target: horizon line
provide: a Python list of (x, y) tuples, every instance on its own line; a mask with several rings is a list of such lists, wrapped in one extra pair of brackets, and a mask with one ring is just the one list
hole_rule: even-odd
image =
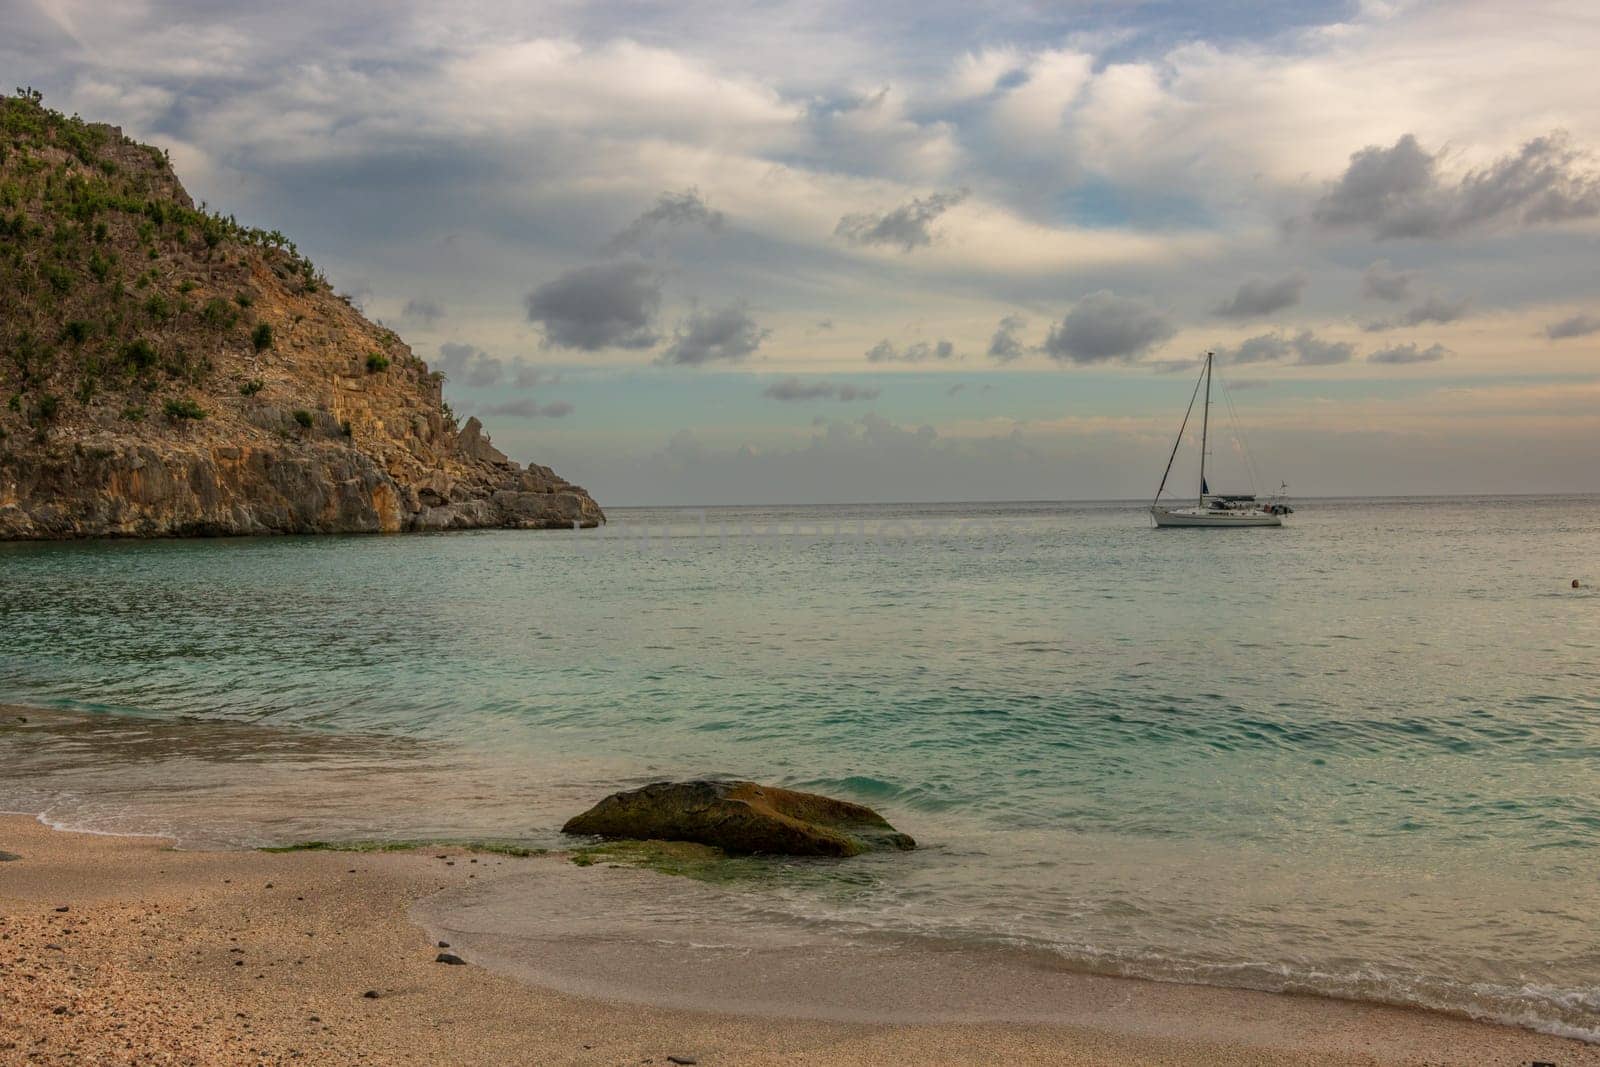
[[(903, 500), (654, 504), (609, 504), (602, 507), (632, 510), (665, 510), (749, 508), (855, 507), (919, 507), (969, 505), (1114, 504), (1147, 507), (1153, 502), (1150, 498), (1015, 498), (1011, 499), (959, 500)], [(1292, 495), (1289, 499), (1324, 501), (1466, 500), (1600, 497), (1600, 489), (1539, 492), (1417, 493), (1380, 494), (1376, 495), (1348, 494)], [(1168, 499), (1190, 499), (1186, 497), (1171, 497)]]

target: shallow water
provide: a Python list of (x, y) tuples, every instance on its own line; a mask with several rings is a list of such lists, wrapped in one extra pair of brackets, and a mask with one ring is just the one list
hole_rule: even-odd
[(0, 808), (46, 812), (55, 823), (121, 831), (177, 831), (196, 846), (380, 836), (495, 837), (554, 844), (561, 820), (612, 788), (662, 776), (728, 773), (848, 796), (874, 805), (928, 846), (918, 853), (837, 864), (784, 864), (737, 895), (751, 923), (776, 914), (837, 930), (912, 934), (1050, 950), (1086, 969), (1419, 1004), (1600, 1038), (1600, 657), (1600, 595), (1567, 587), (1574, 575), (1599, 582), (1600, 500), (1596, 497), (1308, 502), (1285, 530), (1152, 531), (1137, 508), (1109, 504), (616, 511), (604, 532), (0, 546), (0, 700), (96, 714), (38, 717), (0, 730)]

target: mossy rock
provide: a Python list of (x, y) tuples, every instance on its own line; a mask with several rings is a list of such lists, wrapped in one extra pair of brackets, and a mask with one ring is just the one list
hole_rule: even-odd
[(759, 880), (771, 874), (767, 861), (756, 858), (731, 857), (720, 848), (690, 842), (650, 840), (615, 840), (573, 850), (569, 860), (578, 867), (603, 866), (648, 869), (659, 873), (690, 878), (702, 882), (723, 883)]
[(608, 796), (588, 811), (568, 821), (562, 829), (567, 833), (622, 839), (691, 842), (714, 847), (735, 855), (758, 854), (846, 857), (876, 850), (910, 850), (916, 843), (869, 807), (828, 797), (740, 781), (697, 780), (685, 782), (662, 782)]

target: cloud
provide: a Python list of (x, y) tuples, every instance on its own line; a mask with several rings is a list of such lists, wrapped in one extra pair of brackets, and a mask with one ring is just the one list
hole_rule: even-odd
[(1455, 321), (1467, 313), (1471, 302), (1467, 299), (1453, 301), (1437, 295), (1431, 295), (1399, 317), (1391, 320), (1378, 320), (1365, 323), (1362, 327), (1366, 332), (1379, 332), (1391, 329), (1416, 326), (1430, 323), (1445, 324)]
[(948, 172), (961, 154), (954, 124), (928, 114), (898, 86), (887, 85), (865, 95), (849, 92), (828, 95), (808, 107), (811, 142), (807, 155), (833, 169), (899, 178), (916, 184), (937, 179)]
[(517, 388), (531, 389), (543, 386), (560, 384), (562, 380), (561, 374), (547, 371), (542, 368), (518, 361), (513, 364), (515, 368), (513, 382)]
[(844, 402), (876, 399), (880, 393), (879, 389), (861, 387), (845, 384), (836, 384), (824, 381), (806, 382), (793, 376), (768, 386), (763, 392), (763, 396), (786, 402), (797, 402), (823, 400), (833, 400)]
[(1347, 342), (1329, 342), (1315, 337), (1310, 331), (1302, 330), (1293, 338), (1292, 343), (1297, 356), (1296, 363), (1303, 365), (1329, 365), (1347, 362), (1352, 359), (1355, 353), (1354, 345)]
[(498, 384), (504, 376), (504, 362), (469, 344), (458, 342), (444, 342), (439, 347), (439, 356), (434, 365), (434, 369), (443, 372), (450, 381), (470, 387), (481, 388)]
[(1394, 270), (1387, 259), (1379, 259), (1368, 266), (1362, 276), (1363, 295), (1367, 298), (1399, 303), (1409, 298), (1412, 286), (1421, 275), (1416, 270)]
[(1355, 355), (1355, 346), (1347, 342), (1330, 342), (1317, 338), (1310, 330), (1303, 330), (1290, 337), (1274, 331), (1248, 339), (1234, 348), (1221, 348), (1216, 351), (1217, 360), (1226, 364), (1242, 364), (1291, 361), (1298, 365), (1328, 365), (1347, 362)]
[(1415, 343), (1406, 343), (1372, 352), (1367, 358), (1369, 362), (1385, 364), (1409, 364), (1438, 361), (1450, 354), (1449, 350), (1437, 343), (1425, 349), (1419, 349)]
[(431, 327), (441, 318), (445, 316), (445, 312), (442, 306), (436, 301), (430, 298), (422, 297), (413, 297), (405, 303), (402, 313), (403, 317), (410, 320), (421, 322)]
[(608, 241), (606, 247), (609, 252), (617, 252), (639, 245), (660, 228), (698, 225), (713, 233), (719, 233), (724, 227), (726, 219), (722, 211), (711, 209), (696, 187), (691, 187), (681, 192), (661, 192), (655, 205), (640, 215)]
[(770, 330), (760, 328), (742, 305), (737, 303), (721, 309), (704, 310), (696, 309), (678, 327), (673, 343), (662, 353), (659, 363), (696, 366), (712, 362), (739, 362), (755, 352), (770, 334)]
[(546, 345), (594, 352), (608, 348), (639, 349), (652, 347), (660, 339), (653, 325), (661, 303), (661, 278), (647, 265), (633, 260), (579, 267), (531, 291), (525, 299), (528, 320), (542, 327)]
[(1586, 336), (1600, 332), (1600, 316), (1578, 313), (1547, 326), (1544, 332), (1546, 337), (1551, 340), (1569, 339)]
[(1216, 315), (1228, 318), (1247, 318), (1271, 314), (1297, 304), (1307, 283), (1303, 276), (1295, 275), (1275, 281), (1253, 279), (1241, 284), (1233, 297), (1219, 305), (1215, 310)]
[(1563, 131), (1527, 141), (1520, 150), (1452, 181), (1438, 173), (1442, 153), (1428, 153), (1411, 133), (1403, 136), (1390, 147), (1370, 146), (1353, 154), (1346, 170), (1314, 206), (1312, 219), (1328, 228), (1368, 228), (1376, 238), (1444, 238), (1475, 230), (1551, 224), (1600, 216), (1600, 176)]
[(916, 363), (932, 361), (947, 361), (955, 356), (954, 344), (944, 338), (932, 343), (925, 341), (915, 342), (900, 350), (889, 340), (883, 339), (867, 351), (866, 357), (869, 362), (903, 362)]
[(1250, 338), (1233, 349), (1218, 349), (1216, 354), (1219, 361), (1229, 364), (1244, 364), (1287, 360), (1296, 351), (1291, 341), (1278, 333), (1269, 333)]
[(1144, 301), (1119, 296), (1108, 290), (1101, 290), (1081, 299), (1061, 322), (1053, 326), (1044, 344), (1044, 352), (1055, 360), (1082, 364), (1135, 359), (1172, 337), (1177, 331), (1163, 314)]
[(482, 409), (485, 416), (493, 416), (532, 418), (561, 418), (570, 414), (575, 410), (573, 405), (564, 401), (555, 401), (541, 404), (527, 398), (488, 405)]
[(988, 357), (998, 362), (1011, 362), (1021, 357), (1026, 351), (1026, 347), (1017, 334), (1027, 326), (1027, 320), (1021, 316), (1012, 314), (1001, 319), (990, 341), (987, 353)]
[(1013, 47), (997, 47), (964, 54), (957, 59), (948, 80), (948, 90), (953, 97), (960, 99), (985, 95), (994, 90), (1004, 77), (1015, 72), (1021, 62), (1021, 53)]
[(932, 244), (935, 238), (930, 226), (943, 214), (966, 199), (969, 190), (961, 189), (947, 193), (936, 193), (924, 198), (918, 198), (887, 212), (875, 213), (847, 214), (840, 219), (834, 233), (855, 244), (895, 246), (906, 252)]

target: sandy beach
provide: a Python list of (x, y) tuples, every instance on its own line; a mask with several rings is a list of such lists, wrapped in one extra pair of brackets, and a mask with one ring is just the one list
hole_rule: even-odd
[[(1081, 1021), (1041, 1024), (962, 1022), (890, 1024), (808, 1017), (804, 1006), (742, 1016), (579, 995), (502, 974), (457, 943), (466, 965), (440, 964), (437, 937), (412, 919), (418, 902), (506, 879), (573, 867), (560, 855), (520, 858), (444, 848), (392, 853), (185, 852), (160, 839), (59, 833), (24, 815), (0, 818), (0, 848), (16, 857), (0, 865), (0, 1063), (473, 1063), (700, 1064), (979, 1062), (1089, 1064), (1600, 1064), (1600, 1050), (1580, 1043), (1414, 1011), (1326, 1000), (1065, 975), (1061, 1018)], [(665, 876), (596, 870), (600, 878)]]

